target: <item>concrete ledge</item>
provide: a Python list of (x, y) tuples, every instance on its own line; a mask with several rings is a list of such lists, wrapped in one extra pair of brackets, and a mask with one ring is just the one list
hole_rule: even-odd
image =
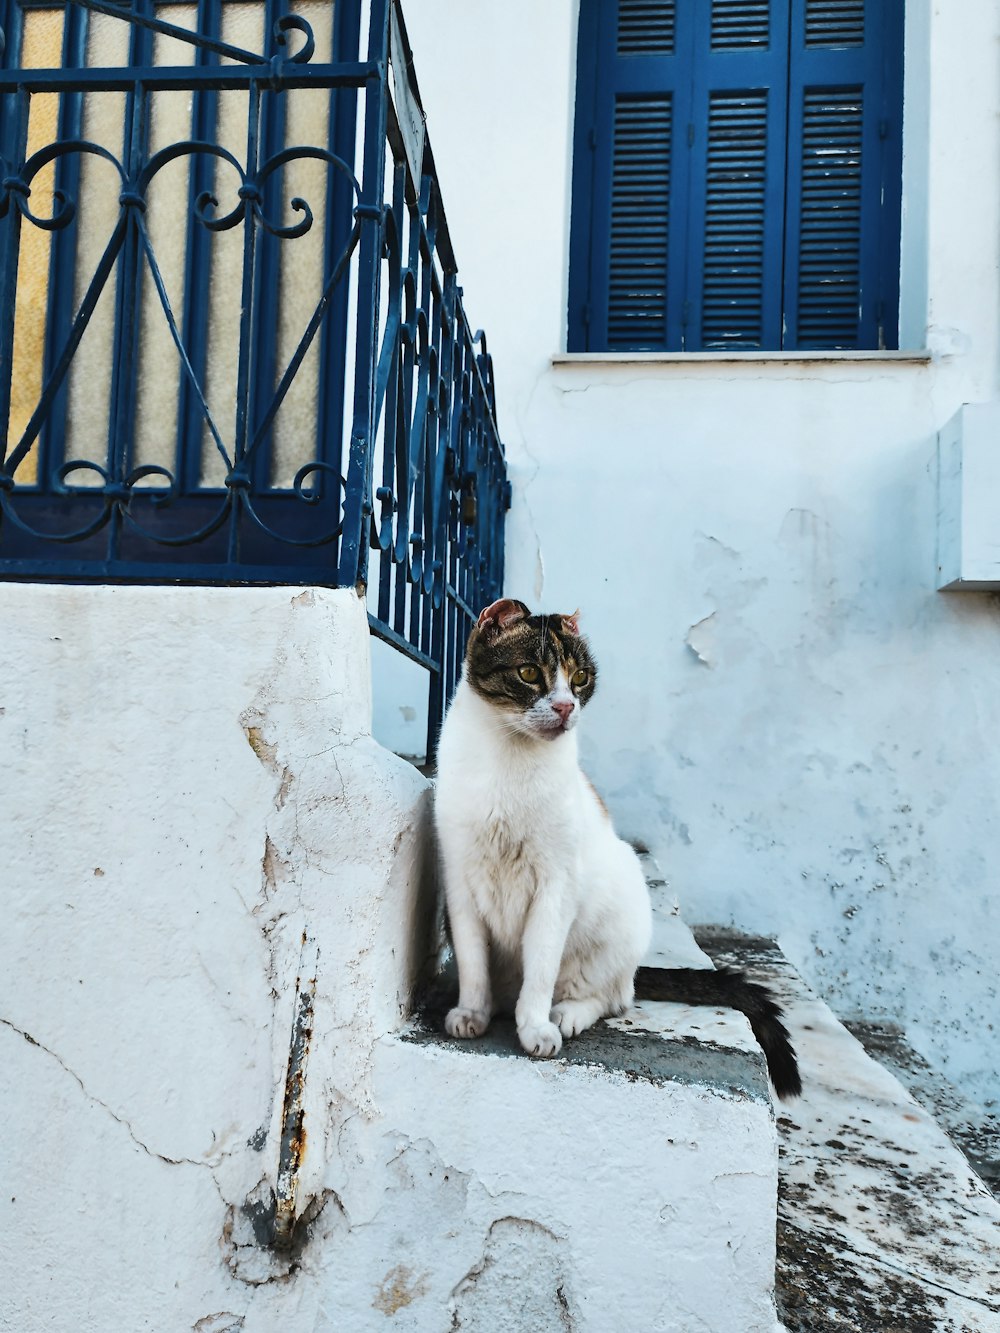
[[(703, 1088), (710, 1092), (770, 1104), (769, 1086), (761, 1052), (720, 1045), (689, 1034), (674, 1040), (642, 1024), (654, 1021), (653, 1012), (681, 1009), (680, 1005), (649, 1004), (612, 1023), (601, 1023), (565, 1043), (558, 1058), (544, 1063), (551, 1071), (572, 1066), (590, 1067), (658, 1086), (678, 1084)], [(457, 1042), (441, 1032), (418, 1026), (401, 1034), (401, 1038), (419, 1045), (447, 1047), (470, 1057), (528, 1059), (519, 1044), (513, 1019), (495, 1019), (487, 1035), (475, 1041)]]
[[(429, 787), (414, 768), (381, 749), (370, 736), (369, 633), (364, 606), (353, 591), (282, 588), (127, 587), (0, 584), (0, 735), (7, 779), (4, 802), (6, 916), (0, 938), (0, 1057), (6, 1081), (0, 1155), (9, 1166), (0, 1214), (7, 1260), (0, 1326), (74, 1333), (130, 1330), (323, 1328), (316, 1272), (336, 1253), (340, 1214), (324, 1180), (346, 1119), (374, 1115), (370, 1078), (373, 1045), (401, 1023), (426, 940), (431, 905), (422, 893)], [(351, 1300), (377, 1320), (372, 1291), (353, 1290)], [(365, 1166), (353, 1166), (353, 1196), (368, 1185)]]

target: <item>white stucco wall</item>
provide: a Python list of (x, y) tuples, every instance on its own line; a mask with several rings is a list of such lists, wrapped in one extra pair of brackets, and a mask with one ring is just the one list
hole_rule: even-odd
[(624, 831), (647, 840), (668, 872), (689, 920), (730, 922), (772, 934), (841, 1013), (858, 1011), (902, 1021), (918, 1049), (980, 1099), (999, 1097), (1000, 1031), (995, 1030), (1000, 945), (996, 848), (1000, 818), (1000, 696), (996, 675), (1000, 611), (991, 595), (937, 592), (937, 434), (963, 405), (998, 396), (1000, 81), (1000, 7), (992, 0), (907, 0), (902, 345), (932, 354), (929, 361), (743, 359), (614, 364), (551, 361), (564, 350), (576, 6), (571, 1), (449, 4), (449, 0), (408, 0), (407, 21), (471, 320), (487, 329), (496, 362), (500, 421), (516, 491), (508, 526), (506, 591), (544, 609), (580, 607), (602, 667), (601, 688), (584, 724), (586, 761)]
[[(615, 1059), (531, 1062), (514, 1045), (488, 1053), (408, 1028), (404, 1018), (414, 976), (436, 940), (425, 779), (372, 740), (368, 625), (363, 604), (351, 590), (77, 587), (0, 583), (0, 711), (4, 916), (0, 939), (0, 1255), (0, 1327), (21, 1333), (332, 1333), (486, 1331), (607, 1333), (621, 1311), (629, 1329), (773, 1333), (776, 1130), (759, 1054), (742, 1019), (637, 1015), (608, 1037)], [(657, 1045), (680, 1024), (679, 1037), (711, 1039), (707, 1076), (684, 1078), (695, 1056), (682, 1039), (657, 1074)], [(284, 1209), (292, 1245), (277, 1251), (267, 1241)], [(637, 1073), (628, 1051), (644, 1040)]]
[[(259, 1203), (276, 1184), (286, 1073), (299, 978), (313, 992), (315, 1032), (304, 1102), (306, 1136), (297, 1185), (297, 1214), (324, 1200), (326, 1166), (341, 1119), (371, 1111), (371, 1045), (400, 1023), (427, 930), (420, 929), (428, 786), (414, 769), (371, 740), (368, 634), (364, 609), (352, 592), (277, 589), (77, 588), (0, 584), (0, 733), (3, 749), (4, 924), (0, 940), (0, 1026), (5, 1184), (0, 1230), (4, 1264), (0, 1325), (20, 1330), (228, 1329), (248, 1306), (244, 1294), (273, 1273), (245, 1257), (246, 1200)], [(207, 1317), (236, 1311), (229, 1323)]]

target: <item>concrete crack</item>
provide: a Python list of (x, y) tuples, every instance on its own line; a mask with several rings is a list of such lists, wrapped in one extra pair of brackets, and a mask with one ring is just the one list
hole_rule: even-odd
[[(1000, 1313), (1000, 1305), (979, 1296), (972, 1295), (947, 1285), (930, 1276), (918, 1264), (910, 1268), (896, 1264), (880, 1255), (873, 1254), (868, 1256), (878, 1265), (901, 1277), (956, 1297), (974, 1306)], [(860, 1258), (866, 1257), (864, 1252), (855, 1248), (854, 1253)]]
[(187, 1164), (211, 1170), (221, 1161), (225, 1154), (220, 1154), (214, 1161), (193, 1159), (185, 1157), (169, 1157), (152, 1149), (138, 1137), (129, 1122), (115, 1112), (106, 1104), (88, 1090), (78, 1075), (63, 1061), (59, 1055), (6, 1018), (0, 1018), (0, 1022), (20, 1036), (31, 1045), (42, 1051), (55, 1061), (76, 1083), (86, 1098), (93, 1104), (99, 1107), (124, 1128), (135, 1145), (152, 1158), (171, 1165)]

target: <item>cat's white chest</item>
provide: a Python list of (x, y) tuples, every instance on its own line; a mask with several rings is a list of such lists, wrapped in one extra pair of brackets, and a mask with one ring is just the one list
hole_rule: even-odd
[(517, 813), (492, 808), (483, 820), (469, 826), (469, 882), (479, 911), (499, 941), (514, 944), (520, 939), (526, 915), (538, 889), (537, 856), (533, 837)]
[(465, 877), (480, 913), (498, 944), (517, 950), (523, 933), (525, 919), (539, 891), (544, 892), (553, 879), (550, 863), (565, 859), (567, 838), (561, 827), (566, 819), (552, 809), (551, 792), (548, 799), (531, 784), (482, 784), (478, 790), (467, 789), (467, 817), (463, 820)]

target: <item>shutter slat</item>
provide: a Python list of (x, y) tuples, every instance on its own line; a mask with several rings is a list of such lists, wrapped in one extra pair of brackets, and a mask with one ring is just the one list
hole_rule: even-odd
[(711, 23), (711, 50), (716, 51), (755, 49), (768, 46), (770, 37), (770, 0), (712, 0)]
[(618, 17), (617, 52), (619, 56), (648, 55), (668, 55), (674, 53), (675, 31), (675, 0), (619, 0)]
[(672, 102), (669, 94), (650, 98), (616, 100), (614, 118), (610, 247), (608, 285), (608, 347), (627, 349), (662, 346), (665, 338), (668, 233), (671, 162)]
[(864, 42), (864, 0), (806, 0), (805, 31), (805, 45), (809, 48), (861, 47)]

